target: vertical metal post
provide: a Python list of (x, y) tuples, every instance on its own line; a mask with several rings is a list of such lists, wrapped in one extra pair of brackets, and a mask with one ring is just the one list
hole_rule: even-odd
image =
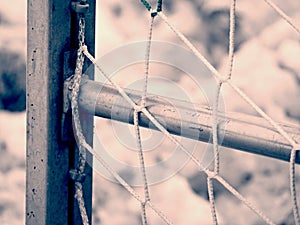
[[(28, 0), (27, 47), (27, 137), (26, 184), (26, 224), (30, 225), (43, 224), (81, 224), (80, 217), (73, 201), (72, 184), (70, 181), (68, 171), (76, 159), (74, 151), (75, 141), (67, 143), (61, 140), (61, 121), (63, 105), (64, 60), (65, 52), (70, 51), (75, 48), (74, 43), (75, 25), (73, 24), (70, 1), (52, 0)], [(90, 51), (94, 53), (95, 0), (89, 0), (90, 10), (87, 16), (87, 32), (86, 37)], [(89, 166), (86, 171), (88, 176), (84, 184), (84, 195), (89, 216), (91, 219), (92, 174), (92, 170)], [(84, 131), (88, 141), (92, 143), (92, 120), (91, 116), (83, 116), (83, 122)], [(68, 129), (73, 129), (71, 125)]]

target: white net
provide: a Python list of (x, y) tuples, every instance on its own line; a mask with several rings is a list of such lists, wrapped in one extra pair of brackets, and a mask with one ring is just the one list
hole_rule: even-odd
[[(168, 18), (160, 9), (161, 0), (157, 2), (158, 7), (153, 7), (146, 1), (141, 1), (151, 14), (151, 18), (146, 50), (144, 78), (143, 83), (143, 93), (139, 105), (129, 97), (120, 85), (107, 74), (104, 69), (88, 51), (88, 46), (83, 45), (79, 50), (79, 54), (84, 54), (87, 59), (91, 61), (106, 80), (117, 89), (119, 93), (124, 99), (133, 109), (134, 133), (138, 149), (139, 166), (142, 176), (142, 192), (138, 193), (139, 190), (132, 187), (127, 180), (118, 174), (110, 163), (105, 160), (99, 153), (86, 144), (83, 139), (79, 142), (85, 149), (89, 150), (100, 163), (103, 168), (122, 186), (127, 190), (130, 194), (141, 206), (141, 220), (143, 224), (173, 224), (172, 216), (176, 217), (176, 223), (185, 224), (196, 224), (200, 220), (186, 219), (178, 219), (175, 212), (168, 214), (168, 209), (164, 207), (164, 204), (159, 204), (166, 196), (159, 191), (154, 201), (151, 194), (151, 189), (149, 185), (147, 167), (141, 132), (139, 125), (139, 116), (142, 114), (148, 118), (156, 128), (162, 132), (167, 137), (169, 141), (177, 146), (196, 166), (200, 173), (204, 174), (211, 215), (211, 220), (206, 220), (206, 224), (235, 224), (231, 222), (224, 222), (218, 215), (218, 209), (216, 202), (216, 196), (220, 188), (226, 189), (230, 193), (239, 200), (242, 205), (246, 206), (260, 218), (259, 223), (276, 224), (280, 221), (277, 218), (273, 219), (263, 210), (256, 206), (259, 200), (254, 200), (251, 196), (251, 201), (242, 194), (221, 175), (221, 171), (222, 157), (220, 157), (219, 145), (221, 141), (219, 137), (219, 114), (220, 94), (224, 86), (228, 87), (239, 96), (259, 115), (271, 124), (276, 131), (285, 138), (292, 147), (291, 152), (289, 174), (289, 181), (291, 205), (290, 209), (293, 213), (293, 220), (292, 224), (300, 224), (299, 211), (297, 203), (296, 186), (295, 159), (296, 155), (299, 150), (299, 144), (279, 125), (267, 114), (234, 82), (233, 78), (240, 75), (234, 72), (235, 33), (236, 17), (236, 1), (232, 0), (229, 7), (229, 46), (227, 68), (224, 74), (219, 72), (200, 52), (189, 40), (185, 35), (176, 28)], [(152, 116), (147, 107), (147, 97), (148, 93), (147, 89), (149, 76), (149, 69), (151, 69), (150, 57), (151, 53), (152, 33), (155, 32), (154, 20), (158, 20), (163, 21), (167, 28), (175, 34), (186, 46), (209, 70), (213, 74), (217, 81), (217, 86), (212, 107), (212, 125), (213, 129), (212, 136), (212, 143), (214, 154), (213, 167), (207, 166), (179, 140), (168, 132), (161, 122)], [(265, 0), (292, 28), (299, 37), (300, 32), (296, 25), (282, 10), (273, 3)], [(102, 215), (102, 217), (109, 216), (111, 224), (128, 224), (123, 219), (119, 221), (111, 215)], [(195, 203), (187, 203), (187, 205), (179, 204), (174, 208), (180, 212), (184, 206), (190, 205), (195, 207)], [(111, 205), (117, 208), (124, 202), (119, 201), (118, 205)], [(126, 207), (130, 209), (132, 203), (128, 204), (124, 203)], [(250, 224), (246, 217), (244, 224)], [(167, 207), (174, 207), (167, 203)], [(176, 200), (176, 191), (173, 196)], [(194, 212), (191, 207), (188, 211)], [(158, 186), (152, 189), (160, 189)], [(161, 218), (157, 221), (155, 217)], [(236, 224), (243, 224), (237, 221)], [(245, 210), (241, 205), (241, 210)], [(120, 195), (118, 199), (123, 198)], [(268, 207), (272, 207), (271, 203)]]

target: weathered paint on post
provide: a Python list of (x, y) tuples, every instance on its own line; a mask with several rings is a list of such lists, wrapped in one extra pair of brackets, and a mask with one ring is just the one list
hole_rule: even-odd
[[(74, 207), (72, 188), (72, 183), (69, 178), (68, 172), (73, 163), (75, 142), (71, 143), (63, 143), (61, 140), (61, 122), (63, 102), (63, 84), (65, 76), (64, 71), (64, 58), (65, 52), (72, 50), (76, 45), (77, 39), (74, 21), (74, 15), (70, 9), (71, 2), (58, 0), (28, 0), (27, 48), (27, 127), (26, 194), (26, 224), (30, 225), (43, 224), (82, 224), (78, 212)], [(90, 51), (94, 52), (94, 48), (95, 0), (89, 1), (90, 9), (88, 16), (89, 23), (87, 25), (87, 38)], [(84, 184), (86, 204), (88, 209), (88, 213), (91, 219), (92, 174), (90, 166), (87, 170), (88, 176)], [(92, 118), (84, 116), (85, 121), (82, 121), (85, 133), (89, 142), (92, 142)], [(67, 129), (74, 129), (70, 127)]]

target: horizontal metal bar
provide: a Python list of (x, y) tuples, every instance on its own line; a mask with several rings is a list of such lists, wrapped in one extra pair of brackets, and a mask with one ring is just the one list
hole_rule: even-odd
[[(292, 146), (265, 120), (261, 118), (238, 113), (227, 112), (219, 115), (220, 128), (219, 129), (219, 136), (224, 138), (220, 145), (231, 148), (287, 161), (289, 161)], [(212, 117), (210, 108), (206, 106), (197, 105), (187, 102), (164, 97), (151, 95), (147, 95), (147, 108), (154, 117), (163, 124), (166, 129), (172, 134), (179, 135), (200, 141), (207, 142), (211, 140), (212, 128)], [(133, 109), (123, 98), (116, 89), (109, 85), (93, 81), (87, 80), (81, 86), (79, 102), (80, 106), (94, 115), (123, 122), (133, 124)], [(298, 144), (300, 140), (300, 127), (280, 124)], [(141, 98), (141, 92), (125, 89), (126, 92), (134, 102), (138, 103)], [(140, 126), (156, 129), (145, 115), (140, 114)], [(298, 151), (295, 162), (300, 163), (300, 155)]]

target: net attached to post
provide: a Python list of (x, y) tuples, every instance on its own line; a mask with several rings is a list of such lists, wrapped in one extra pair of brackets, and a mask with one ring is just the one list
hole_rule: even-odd
[[(290, 186), (291, 200), (295, 224), (300, 225), (299, 208), (298, 210), (295, 177), (295, 160), (297, 151), (300, 151), (300, 145), (280, 126), (260, 108), (236, 85), (232, 81), (232, 76), (234, 56), (234, 41), (236, 10), (236, 0), (231, 0), (230, 13), (228, 67), (227, 74), (223, 75), (218, 72), (212, 65), (180, 31), (173, 25), (162, 11), (162, 0), (158, 0), (155, 11), (150, 4), (145, 0), (140, 1), (150, 13), (150, 20), (149, 33), (145, 57), (144, 89), (141, 98), (140, 104), (136, 104), (126, 93), (122, 87), (112, 80), (105, 70), (98, 65), (95, 59), (89, 52), (84, 40), (84, 27), (85, 21), (83, 16), (79, 21), (79, 47), (71, 99), (72, 105), (73, 118), (75, 126), (75, 132), (79, 146), (79, 158), (78, 169), (70, 172), (74, 178), (76, 190), (76, 196), (82, 217), (83, 224), (89, 224), (85, 209), (82, 191), (83, 173), (86, 160), (86, 150), (90, 151), (93, 155), (124, 189), (128, 191), (132, 197), (138, 201), (141, 205), (142, 224), (146, 225), (149, 224), (147, 214), (147, 210), (153, 210), (162, 220), (166, 224), (173, 224), (170, 218), (155, 205), (153, 203), (150, 196), (150, 188), (147, 181), (146, 160), (144, 155), (139, 124), (139, 118), (141, 114), (147, 117), (154, 125), (186, 154), (199, 168), (203, 172), (207, 175), (207, 181), (208, 193), (211, 211), (211, 216), (213, 224), (218, 224), (214, 194), (213, 180), (217, 181), (229, 191), (233, 195), (254, 212), (267, 224), (275, 224), (272, 220), (242, 195), (220, 175), (220, 167), (219, 144), (218, 131), (219, 127), (218, 120), (219, 100), (221, 91), (223, 85), (228, 85), (252, 107), (256, 112), (273, 126), (275, 130), (285, 138), (291, 144), (290, 167)], [(170, 28), (178, 37), (198, 58), (211, 71), (218, 81), (217, 89), (212, 111), (213, 125), (213, 148), (215, 156), (213, 170), (208, 169), (184, 146), (172, 135), (165, 128), (147, 109), (147, 90), (150, 61), (151, 46), (153, 29), (153, 24), (155, 19), (159, 19), (165, 22), (166, 26)], [(91, 61), (112, 86), (117, 89), (119, 93), (124, 99), (134, 110), (133, 118), (137, 145), (144, 190), (144, 197), (142, 197), (118, 174), (111, 167), (85, 140), (81, 128), (78, 111), (78, 100), (84, 57)], [(277, 6), (269, 0), (264, 0), (299, 34), (299, 30), (290, 18)]]

